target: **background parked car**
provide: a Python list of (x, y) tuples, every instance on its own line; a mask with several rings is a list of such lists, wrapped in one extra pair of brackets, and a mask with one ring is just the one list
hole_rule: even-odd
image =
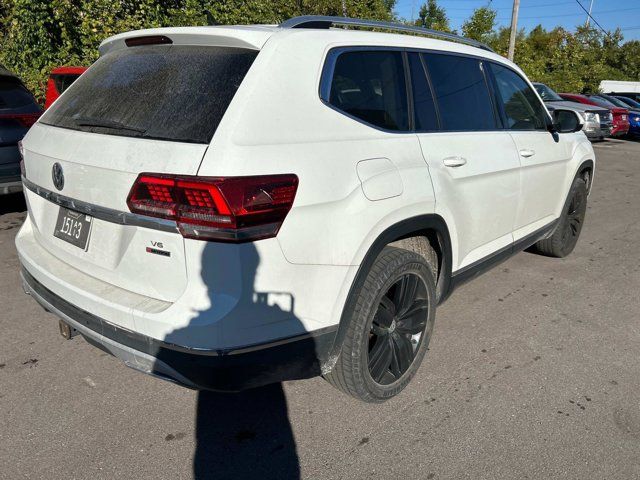
[(51, 71), (48, 82), (45, 103), (45, 109), (49, 107), (79, 76), (87, 70), (87, 67), (57, 67)]
[(619, 137), (627, 134), (630, 126), (628, 118), (629, 114), (629, 110), (601, 101), (603, 100), (593, 99), (585, 95), (565, 93), (558, 94), (564, 99), (590, 105), (603, 107), (609, 109), (613, 116), (613, 127), (611, 133), (611, 137)]
[[(640, 137), (640, 104), (630, 99), (626, 99), (626, 102), (616, 97), (604, 94), (602, 94), (589, 96), (595, 99), (601, 99), (610, 103), (618, 107), (629, 109), (629, 121), (630, 127), (627, 135), (634, 137)], [(631, 104), (635, 102), (635, 106)]]
[(22, 187), (20, 169), (20, 156), (18, 143), (43, 112), (36, 102), (32, 94), (28, 91), (19, 78), (0, 65), (0, 194), (5, 194), (20, 191)]
[(628, 97), (618, 95), (612, 97), (615, 98), (621, 101), (627, 105), (629, 107), (634, 110), (640, 110), (640, 102), (639, 102)]
[(590, 106), (580, 103), (564, 100), (552, 89), (545, 84), (533, 82), (533, 84), (536, 90), (544, 102), (547, 109), (551, 112), (558, 108), (570, 109), (578, 113), (582, 118), (584, 122), (583, 131), (590, 140), (602, 140), (611, 135), (612, 125), (612, 115), (609, 109), (601, 108)]

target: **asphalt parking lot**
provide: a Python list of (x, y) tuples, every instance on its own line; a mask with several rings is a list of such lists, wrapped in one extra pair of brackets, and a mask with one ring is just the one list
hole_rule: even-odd
[(57, 321), (22, 292), (13, 240), (26, 213), (20, 195), (0, 199), (0, 478), (29, 478), (277, 478), (536, 479), (549, 478), (628, 479), (640, 477), (640, 153), (640, 142), (611, 140), (595, 146), (598, 164), (585, 227), (575, 252), (563, 261), (522, 253), (457, 291), (438, 311), (430, 352), (412, 384), (398, 397), (382, 405), (361, 404), (334, 390), (320, 378), (277, 385), (236, 395), (194, 392), (135, 372), (78, 338), (67, 342), (57, 333)]

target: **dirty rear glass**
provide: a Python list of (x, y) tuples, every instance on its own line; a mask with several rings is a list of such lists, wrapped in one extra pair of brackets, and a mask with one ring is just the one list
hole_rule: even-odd
[(71, 86), (68, 91), (41, 117), (41, 123), (71, 129), (113, 135), (195, 143), (209, 143), (226, 110), (257, 54), (255, 50), (225, 47), (166, 45), (151, 45), (124, 48), (103, 56)]

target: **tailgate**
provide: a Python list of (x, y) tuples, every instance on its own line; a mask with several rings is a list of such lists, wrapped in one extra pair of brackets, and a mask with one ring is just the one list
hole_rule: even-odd
[[(61, 206), (45, 198), (46, 192), (35, 193), (38, 187), (97, 209), (96, 217), (104, 217), (102, 211), (128, 212), (126, 201), (130, 189), (139, 173), (148, 170), (165, 173), (195, 174), (207, 146), (94, 134), (57, 128), (39, 124), (33, 127), (25, 144), (26, 196), (36, 239), (40, 245), (61, 260), (86, 274), (135, 293), (167, 301), (175, 301), (184, 290), (186, 283), (183, 237), (179, 233), (121, 223), (93, 217), (86, 251), (53, 235)], [(52, 176), (53, 165), (57, 163), (61, 166), (64, 176), (64, 186), (61, 191), (55, 187)], [(162, 255), (147, 252), (147, 247), (169, 252)]]

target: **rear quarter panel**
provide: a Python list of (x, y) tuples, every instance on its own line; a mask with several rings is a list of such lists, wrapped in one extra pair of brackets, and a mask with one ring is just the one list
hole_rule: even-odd
[[(325, 56), (332, 47), (343, 46), (343, 42), (328, 43), (325, 32), (282, 32), (268, 41), (258, 56), (218, 129), (200, 167), (199, 175), (244, 175), (294, 173), (299, 176), (299, 186), (294, 205), (277, 237), (288, 262), (300, 264), (358, 265), (377, 236), (388, 227), (404, 219), (434, 211), (434, 195), (428, 168), (422, 156), (418, 139), (415, 134), (388, 133), (360, 123), (322, 103), (319, 96), (319, 85)], [(389, 163), (390, 168), (363, 168), (362, 161), (385, 159), (378, 166)], [(352, 38), (346, 45), (354, 45)]]

